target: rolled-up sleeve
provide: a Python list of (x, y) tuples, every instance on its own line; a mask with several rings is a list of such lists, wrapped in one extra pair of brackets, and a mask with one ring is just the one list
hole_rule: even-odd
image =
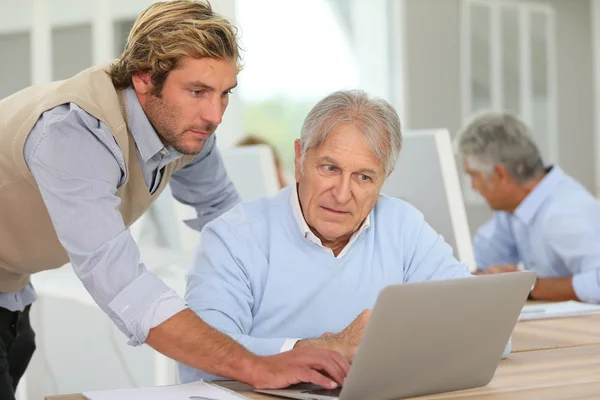
[(600, 214), (596, 210), (553, 218), (552, 222), (544, 232), (545, 238), (550, 247), (562, 261), (573, 277), (572, 283), (574, 292), (582, 302), (600, 303)]
[(120, 199), (116, 196), (117, 189), (124, 176), (121, 152), (106, 126), (93, 117), (74, 105), (65, 105), (53, 110), (38, 121), (25, 146), (26, 161), (37, 183), (59, 239), (69, 257), (75, 272), (98, 305), (130, 339), (128, 344), (137, 345), (145, 343), (149, 330), (187, 307), (185, 301), (140, 263), (139, 249), (126, 226), (119, 211)]

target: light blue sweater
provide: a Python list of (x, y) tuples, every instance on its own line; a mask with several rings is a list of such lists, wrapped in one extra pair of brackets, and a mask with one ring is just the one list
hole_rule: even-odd
[[(285, 340), (291, 338), (314, 338), (325, 332), (340, 332), (366, 308), (372, 308), (381, 289), (390, 284), (465, 277), (471, 276), (466, 266), (453, 257), (451, 247), (425, 222), (422, 214), (407, 202), (382, 195), (370, 216), (370, 226), (365, 229), (342, 257), (335, 258), (333, 254), (306, 238), (292, 212), (291, 196), (295, 194), (292, 187), (288, 187), (275, 196), (241, 204), (207, 225), (203, 231), (195, 265), (187, 277), (186, 299), (191, 309), (212, 326), (228, 334), (257, 355), (271, 355), (279, 353)], [(180, 381), (185, 382), (212, 377), (200, 371), (179, 365)]]

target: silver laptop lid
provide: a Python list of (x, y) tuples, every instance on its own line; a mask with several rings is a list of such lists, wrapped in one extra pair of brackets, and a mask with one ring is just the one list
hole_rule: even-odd
[[(516, 272), (503, 274), (448, 280), (395, 285), (384, 288), (379, 296), (340, 396), (339, 400), (389, 400), (464, 389), (486, 385), (492, 378), (535, 278), (535, 272)], [(311, 385), (298, 385), (286, 390), (260, 390), (260, 392), (296, 399), (334, 399), (321, 394)]]
[(535, 272), (516, 272), (489, 276), (388, 286), (380, 294), (340, 396), (341, 400), (394, 399), (444, 392), (486, 385), (491, 380), (535, 278)]

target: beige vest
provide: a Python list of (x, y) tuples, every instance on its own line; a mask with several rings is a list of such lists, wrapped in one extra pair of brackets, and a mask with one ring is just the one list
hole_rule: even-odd
[(126, 181), (117, 191), (117, 195), (121, 200), (120, 209), (125, 225), (129, 226), (143, 214), (164, 188), (171, 174), (189, 162), (194, 156), (185, 156), (166, 166), (158, 189), (151, 196), (144, 181), (133, 138), (128, 128), (124, 93), (115, 89), (108, 75), (102, 67), (93, 67), (68, 80), (30, 87), (0, 101), (0, 292), (14, 293), (28, 284), (30, 274), (40, 271), (60, 267), (70, 260), (59, 241), (36, 183), (25, 162), (23, 155), (25, 141), (42, 113), (58, 105), (72, 102), (107, 125), (112, 133), (124, 156), (126, 167)]

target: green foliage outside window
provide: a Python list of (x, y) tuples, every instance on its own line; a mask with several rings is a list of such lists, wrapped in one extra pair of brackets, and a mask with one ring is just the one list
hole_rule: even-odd
[(256, 102), (244, 102), (244, 134), (252, 134), (264, 138), (274, 145), (280, 154), (283, 164), (286, 170), (292, 173), (294, 172), (294, 140), (299, 138), (301, 127), (305, 117), (318, 100), (311, 101), (307, 100), (295, 100), (284, 98), (273, 98), (264, 101)]

